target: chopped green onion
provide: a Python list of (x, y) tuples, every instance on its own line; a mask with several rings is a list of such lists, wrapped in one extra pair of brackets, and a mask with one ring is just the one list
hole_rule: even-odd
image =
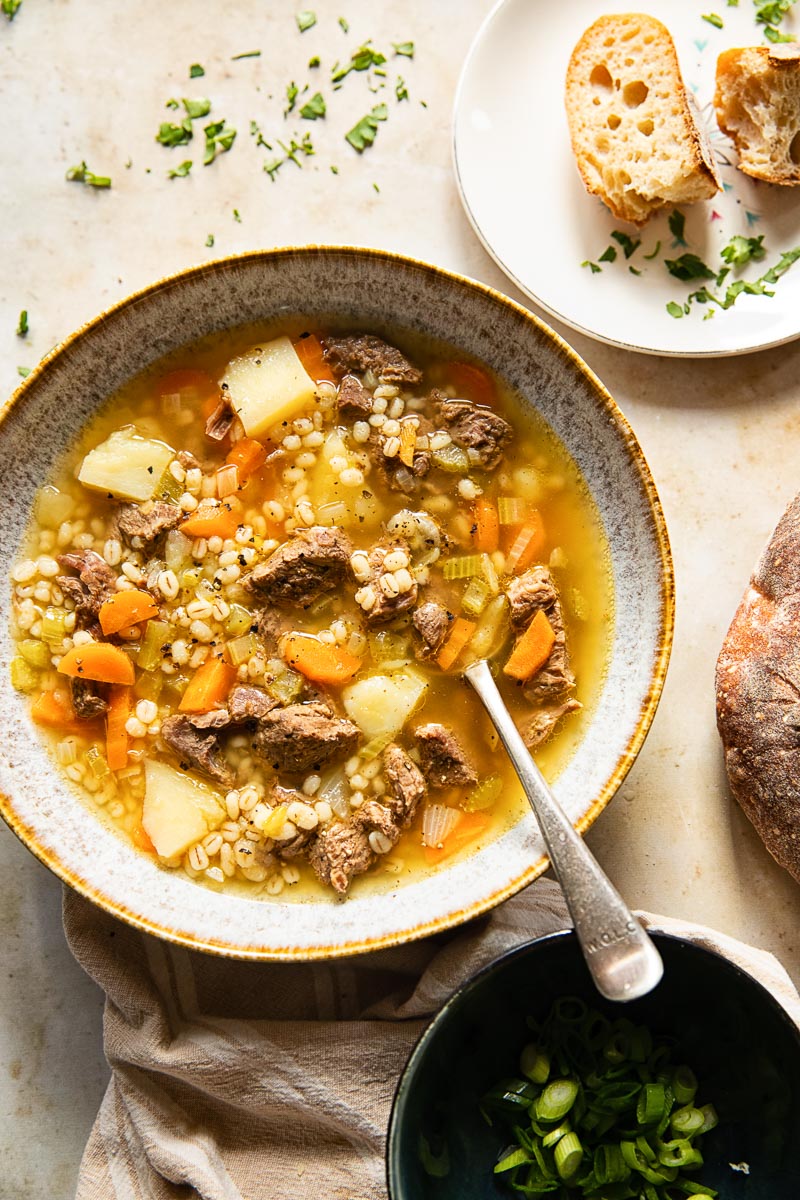
[(689, 1140), (681, 1138), (661, 1144), (658, 1153), (659, 1163), (669, 1167), (684, 1167), (698, 1165), (702, 1165), (703, 1161), (702, 1154), (694, 1148)]
[(553, 1147), (568, 1133), (572, 1132), (570, 1121), (566, 1121), (542, 1136), (542, 1146), (546, 1149)]
[[(468, 795), (460, 806), (467, 812), (480, 811), (491, 807), (502, 793), (503, 787), (502, 777), (498, 775), (490, 775), (479, 783)], [(537, 1079), (523, 1066), (524, 1053), (521, 1062), (521, 1071), (535, 1082), (544, 1082), (547, 1077), (547, 1073), (542, 1080)]]
[(671, 1086), (677, 1105), (690, 1105), (694, 1099), (698, 1086), (696, 1076), (687, 1066), (682, 1065), (677, 1067), (672, 1077)]
[(511, 1170), (516, 1167), (530, 1162), (530, 1157), (526, 1151), (519, 1147), (512, 1150), (508, 1153), (498, 1162), (494, 1168), (494, 1173), (499, 1174)]
[(579, 1087), (578, 1083), (572, 1079), (558, 1079), (548, 1084), (537, 1099), (535, 1105), (536, 1116), (543, 1121), (561, 1121), (571, 1109), (578, 1095)]
[(581, 1163), (583, 1155), (583, 1150), (580, 1140), (576, 1134), (572, 1132), (565, 1135), (556, 1146), (554, 1154), (556, 1169), (560, 1178), (564, 1180), (569, 1180), (575, 1175)]
[(704, 1121), (698, 1134), (702, 1134), (714, 1128), (718, 1125), (718, 1116), (713, 1105), (707, 1104), (701, 1107), (699, 1111), (703, 1114)]
[(698, 1109), (690, 1105), (673, 1111), (670, 1118), (670, 1126), (674, 1135), (691, 1138), (699, 1134), (704, 1124), (705, 1118), (703, 1113)]
[(500, 525), (515, 525), (524, 523), (528, 515), (529, 505), (524, 499), (514, 496), (499, 496), (498, 501), (498, 516)]
[(667, 1099), (664, 1085), (659, 1083), (646, 1083), (643, 1088), (638, 1100), (636, 1117), (640, 1126), (647, 1126), (656, 1123), (661, 1120), (667, 1109)]
[[(546, 1083), (550, 1072), (550, 1058), (537, 1043), (531, 1042), (524, 1047), (520, 1056), (520, 1071), (534, 1083), (542, 1085)], [(499, 778), (494, 776), (489, 779)]]

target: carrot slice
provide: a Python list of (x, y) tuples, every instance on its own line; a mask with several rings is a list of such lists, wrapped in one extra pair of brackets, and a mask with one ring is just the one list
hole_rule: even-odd
[(516, 679), (523, 681), (531, 677), (545, 664), (551, 653), (555, 640), (555, 633), (544, 611), (539, 610), (514, 647), (504, 667), (504, 673)]
[(453, 623), (448, 637), (438, 654), (435, 661), (444, 670), (448, 670), (452, 667), (471, 638), (477, 627), (476, 623), (459, 617)]
[(238, 513), (233, 511), (229, 504), (214, 504), (207, 502), (200, 504), (196, 510), (185, 520), (181, 524), (179, 528), (186, 535), (193, 538), (207, 538), (218, 536), (224, 539), (234, 537), (240, 521)]
[(149, 854), (154, 855), (158, 854), (155, 847), (140, 822), (134, 829), (131, 836), (134, 843), (138, 848)]
[(332, 685), (344, 684), (354, 677), (362, 665), (362, 660), (351, 654), (342, 647), (321, 642), (312, 635), (293, 633), (286, 637), (283, 643), (283, 655), (289, 665), (311, 680)]
[(293, 346), (303, 366), (310, 378), (316, 382), (322, 382), (337, 383), (336, 377), (325, 358), (322, 345), (318, 337), (312, 333), (293, 341)]
[(546, 538), (544, 526), (541, 516), (536, 510), (532, 510), (530, 514), (515, 536), (506, 558), (506, 571), (512, 573), (525, 570), (542, 555), (545, 546)]
[(447, 366), (447, 373), (452, 384), (456, 387), (459, 397), (490, 406), (494, 405), (497, 398), (496, 385), (490, 374), (485, 370), (473, 364), (465, 362), (453, 362)]
[(478, 497), (474, 504), (474, 516), (475, 528), (473, 536), (475, 548), (478, 552), (493, 553), (499, 548), (499, 519), (497, 507), (485, 497)]
[(108, 636), (128, 627), (139, 624), (158, 614), (158, 607), (150, 593), (137, 589), (130, 589), (116, 593), (101, 605), (99, 612), (99, 621), (104, 635)]
[(76, 716), (72, 705), (67, 694), (56, 691), (46, 691), (39, 694), (31, 706), (31, 716), (36, 723), (51, 728), (61, 728), (72, 727), (76, 721)]
[(206, 712), (221, 706), (226, 699), (231, 688), (237, 677), (237, 669), (216, 658), (210, 658), (197, 670), (188, 685), (179, 705), (179, 710), (183, 712), (198, 713)]
[(240, 486), (263, 465), (267, 456), (267, 449), (262, 443), (250, 438), (244, 437), (234, 444), (226, 457), (226, 463), (237, 467)]
[(130, 716), (132, 703), (130, 688), (125, 686), (113, 686), (110, 692), (107, 716), (107, 759), (110, 770), (115, 771), (124, 769), (127, 763), (128, 745), (128, 734), (125, 725)]
[(424, 847), (424, 854), (427, 862), (431, 864), (437, 863), (461, 850), (487, 830), (491, 822), (491, 818), (488, 814), (481, 812), (464, 813), (457, 824), (440, 845)]
[(215, 405), (219, 398), (219, 386), (205, 371), (194, 369), (178, 369), (168, 373), (155, 382), (155, 393), (162, 398), (172, 395), (178, 395), (183, 402), (204, 404), (213, 398)]
[(135, 677), (133, 663), (126, 653), (118, 647), (104, 642), (75, 646), (62, 657), (58, 668), (59, 672), (68, 676), (115, 684), (132, 685)]

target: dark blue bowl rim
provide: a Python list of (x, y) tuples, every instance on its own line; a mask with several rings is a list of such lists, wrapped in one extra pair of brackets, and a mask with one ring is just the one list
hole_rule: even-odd
[[(389, 1200), (399, 1200), (398, 1164), (395, 1153), (398, 1131), (403, 1119), (403, 1105), (405, 1094), (428, 1045), (454, 1009), (480, 988), (485, 979), (498, 971), (511, 961), (544, 947), (566, 941), (578, 943), (574, 929), (569, 928), (547, 934), (509, 950), (483, 967), (452, 993), (418, 1038), (398, 1080), (394, 1094), (387, 1132), (385, 1158), (386, 1177)], [(655, 943), (673, 943), (688, 947), (719, 961), (723, 968), (752, 987), (792, 1036), (800, 1052), (800, 1029), (785, 1008), (761, 982), (725, 955), (698, 942), (659, 930), (648, 929)], [(619, 1004), (620, 1011), (625, 1008), (625, 1004)]]

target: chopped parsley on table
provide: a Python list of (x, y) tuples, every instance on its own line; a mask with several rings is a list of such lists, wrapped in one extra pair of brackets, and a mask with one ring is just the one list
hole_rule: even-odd
[(215, 238), (213, 233), (209, 233), (207, 237), (205, 245), (210, 248), (214, 246), (215, 242)]
[(326, 117), (326, 106), (325, 101), (321, 93), (317, 92), (301, 107), (300, 112), (301, 117), (308, 120), (315, 120)]
[(349, 63), (345, 67), (333, 66), (332, 79), (333, 84), (339, 84), (352, 72), (362, 72), (367, 70), (371, 67), (379, 67), (387, 61), (384, 54), (376, 50), (367, 42), (352, 53)]
[(359, 154), (374, 143), (380, 122), (385, 121), (388, 117), (388, 108), (384, 103), (373, 107), (370, 113), (364, 117), (345, 135), (345, 139)]
[(198, 62), (190, 65), (189, 74), (189, 78), (195, 78), (202, 77), (206, 74), (204, 69)]
[(626, 259), (629, 259), (641, 244), (641, 240), (635, 241), (623, 232), (615, 230), (611, 232), (611, 237), (622, 247)]
[(300, 12), (296, 13), (296, 21), (299, 31), (302, 33), (313, 27), (317, 22), (316, 14), (308, 9)]
[(338, 23), (341, 28), (346, 35), (349, 31), (350, 25), (344, 17), (338, 17)]
[(183, 178), (189, 175), (192, 165), (192, 160), (186, 160), (180, 164), (177, 168), (168, 170), (167, 178)]
[(293, 80), (286, 88), (287, 107), (284, 110), (284, 117), (294, 109), (299, 91), (299, 90)]
[(29, 323), (27, 310), (23, 309), (20, 313), (16, 332), (17, 336), (24, 338), (26, 337), (29, 331)]
[(18, 375), (23, 379), (30, 375), (32, 369), (24, 366), (18, 366), (17, 371)]
[(231, 61), (236, 61), (249, 58), (260, 57), (262, 53), (260, 49), (240, 53), (232, 56)]
[(299, 142), (293, 137), (288, 146), (278, 138), (277, 143), (284, 153), (283, 158), (276, 158), (264, 164), (263, 169), (274, 183), (278, 172), (286, 162), (293, 161), (299, 168), (303, 166), (299, 154), (305, 157), (313, 156), (315, 152), (310, 134), (306, 132)]
[(392, 43), (393, 48), (397, 56), (402, 56), (410, 58), (414, 58), (415, 47), (413, 42), (408, 41), (401, 43)]
[(717, 13), (711, 13), (707, 14), (702, 14), (702, 19), (717, 28), (722, 30), (724, 23), (722, 19)]
[(13, 20), (22, 4), (22, 0), (0, 0), (0, 11), (2, 11), (9, 21)]
[(794, 41), (792, 35), (782, 34), (778, 28), (783, 19), (793, 7), (794, 0), (768, 0), (764, 3), (759, 0), (754, 0), (756, 8), (755, 18), (756, 22), (764, 26), (764, 34), (767, 40), (773, 43)]
[(234, 208), (232, 212), (233, 218), (235, 222), (240, 223), (242, 222), (242, 218), (240, 214), (238, 209)]
[(101, 176), (96, 174), (89, 170), (85, 161), (82, 161), (79, 165), (69, 168), (66, 173), (66, 180), (73, 182), (79, 182), (91, 187), (99, 189), (107, 189), (111, 187), (111, 178), (107, 176)]
[(409, 94), (403, 78), (398, 76), (395, 87), (395, 94), (397, 101), (408, 100)]
[(237, 131), (227, 125), (225, 119), (211, 123), (204, 127), (205, 140), (204, 165), (208, 165), (214, 161), (218, 154), (230, 150), (237, 135)]

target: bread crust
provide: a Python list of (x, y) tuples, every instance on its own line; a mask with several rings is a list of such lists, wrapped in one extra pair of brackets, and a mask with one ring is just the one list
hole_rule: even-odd
[(800, 141), (800, 43), (785, 43), (773, 45), (729, 49), (718, 55), (714, 104), (719, 127), (733, 141), (738, 157), (738, 169), (754, 178), (784, 186), (799, 186), (800, 179)]
[[(566, 76), (565, 102), (572, 146), (578, 169), (587, 191), (600, 197), (615, 217), (641, 226), (663, 206), (692, 202), (713, 196), (721, 187), (709, 148), (696, 120), (692, 100), (684, 86), (672, 37), (664, 24), (646, 14), (632, 13), (599, 17), (582, 35), (571, 55)], [(666, 162), (654, 152), (662, 131), (668, 129), (670, 151)], [(645, 100), (629, 99), (629, 89), (644, 84)], [(624, 160), (624, 167), (614, 166), (615, 155)]]
[(727, 774), (733, 794), (775, 860), (800, 882), (800, 640), (797, 632), (800, 627), (800, 497), (798, 493), (781, 518), (757, 566), (728, 631), (717, 662), (716, 683), (717, 725), (723, 744)]

